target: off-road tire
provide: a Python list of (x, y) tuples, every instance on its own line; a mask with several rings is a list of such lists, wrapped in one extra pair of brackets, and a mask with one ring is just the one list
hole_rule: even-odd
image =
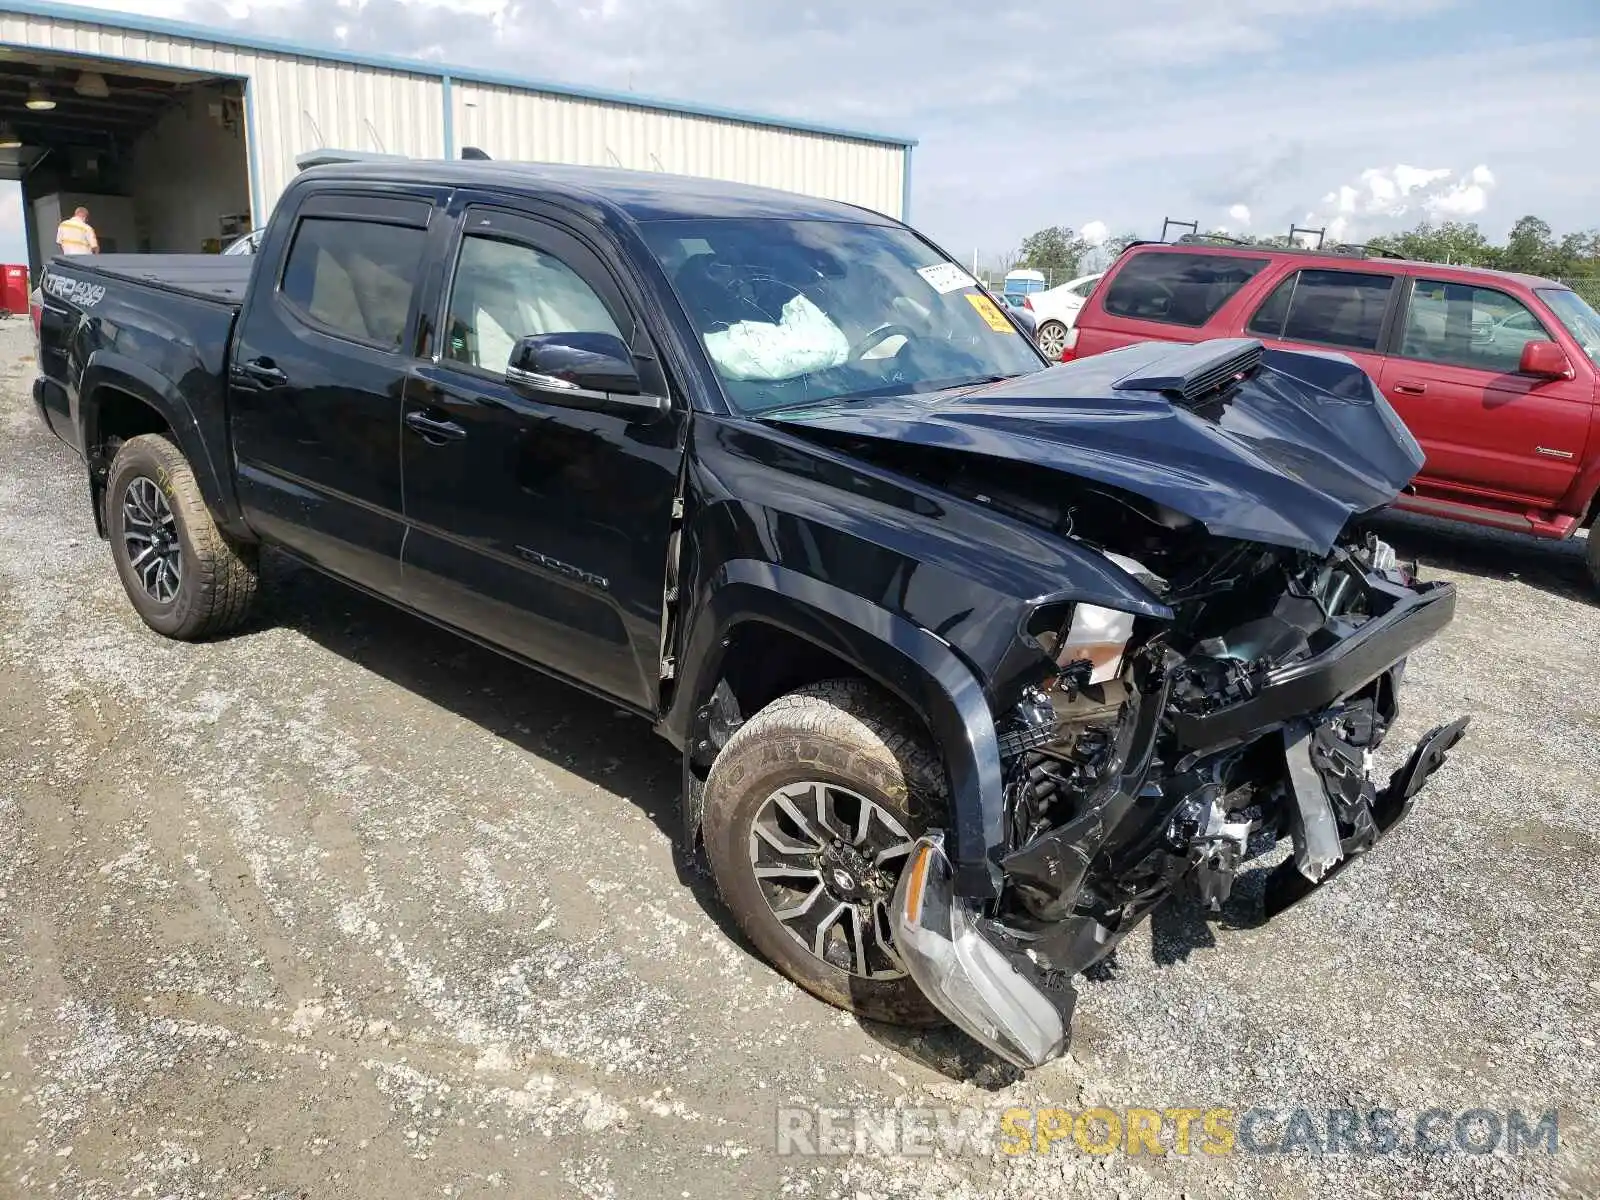
[(808, 952), (780, 923), (758, 885), (749, 850), (752, 825), (766, 798), (783, 785), (809, 780), (837, 784), (871, 800), (892, 815), (913, 838), (945, 820), (949, 802), (945, 772), (924, 731), (902, 706), (880, 689), (862, 681), (838, 680), (807, 686), (773, 701), (741, 726), (714, 761), (706, 786), (702, 829), (707, 856), (721, 896), (750, 940), (779, 971), (818, 998), (869, 1020), (908, 1026), (935, 1026), (946, 1022), (907, 974), (894, 979), (868, 979), (840, 969)]
[(1587, 532), (1585, 554), (1586, 563), (1591, 582), (1596, 589), (1600, 589), (1600, 528), (1591, 527)]
[[(150, 629), (175, 640), (198, 640), (234, 629), (247, 618), (259, 586), (257, 548), (228, 539), (217, 527), (203, 499), (189, 464), (175, 445), (165, 436), (150, 434), (134, 437), (120, 446), (110, 468), (105, 496), (106, 527), (117, 571), (133, 606)], [(181, 552), (180, 584), (172, 598), (164, 604), (146, 591), (133, 568), (125, 539), (123, 500), (131, 483), (140, 477), (151, 480), (162, 493), (173, 516)]]

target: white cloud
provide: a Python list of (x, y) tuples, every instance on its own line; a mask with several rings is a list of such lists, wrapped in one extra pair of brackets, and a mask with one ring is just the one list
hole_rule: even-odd
[(1251, 221), (1251, 211), (1248, 205), (1240, 203), (1229, 206), (1228, 215), (1232, 220), (1247, 228)]
[(1485, 210), (1497, 178), (1487, 165), (1480, 164), (1458, 179), (1452, 168), (1420, 168), (1404, 164), (1363, 170), (1354, 184), (1345, 184), (1324, 196), (1322, 207), (1307, 213), (1301, 224), (1325, 228), (1329, 241), (1343, 241), (1359, 231), (1377, 231), (1424, 219), (1436, 221), (1476, 216)]
[(1105, 244), (1110, 236), (1110, 230), (1105, 222), (1098, 220), (1091, 220), (1083, 225), (1079, 231), (1079, 235), (1083, 241), (1091, 247), (1097, 248)]
[[(1600, 123), (1600, 40), (1593, 21), (1547, 42), (1531, 42), (1514, 10), (1483, 7), (1471, 16), (1472, 50), (1440, 50), (1467, 40), (1437, 35), (1466, 25), (1465, 0), (1127, 0), (1115, 5), (1073, 7), (1070, 65), (1063, 65), (1059, 13), (1032, 0), (997, 0), (986, 6), (928, 5), (917, 0), (809, 0), (799, 7), (700, 0), (95, 0), (96, 6), (247, 28), (269, 36), (331, 45), (338, 25), (350, 50), (419, 57), (534, 77), (916, 135), (912, 218), (938, 241), (992, 255), (1039, 228), (1064, 222), (1086, 228), (1090, 213), (1114, 231), (1158, 232), (1163, 217), (1191, 220), (1225, 212), (1232, 227), (1283, 231), (1310, 213), (1355, 229), (1435, 215), (1494, 218), (1497, 236), (1522, 212), (1538, 212), (1561, 229), (1591, 224), (1600, 165), (1570, 154)], [(973, 61), (1004, 64), (999, 77), (957, 87)], [(1436, 164), (1486, 163), (1496, 170), (1438, 177)], [(1030, 113), (1074, 114), (1069, 120), (1019, 120), (1019, 96)], [(1001, 180), (1004, 204), (981, 202)]]

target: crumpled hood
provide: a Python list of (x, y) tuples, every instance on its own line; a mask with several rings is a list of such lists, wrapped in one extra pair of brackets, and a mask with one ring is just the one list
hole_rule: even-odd
[(955, 396), (867, 398), (772, 414), (767, 419), (791, 429), (916, 444), (1038, 465), (1124, 489), (1200, 521), (1215, 535), (1328, 553), (1349, 518), (1392, 502), (1423, 464), (1423, 452), (1368, 376), (1345, 355), (1265, 350), (1260, 367), (1221, 403), (1201, 401), (1190, 410), (1173, 391), (1151, 390), (1170, 362), (1176, 382), (1201, 353), (1249, 346), (1245, 340), (1184, 345), (1142, 343)]

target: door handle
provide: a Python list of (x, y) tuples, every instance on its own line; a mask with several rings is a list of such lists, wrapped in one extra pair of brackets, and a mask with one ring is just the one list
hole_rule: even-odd
[(289, 382), (287, 374), (277, 367), (271, 359), (263, 357), (246, 361), (237, 367), (240, 373), (259, 384), (269, 387), (285, 386)]
[(1420, 382), (1397, 380), (1394, 384), (1394, 392), (1406, 395), (1422, 395), (1426, 393), (1427, 384)]
[(432, 444), (441, 445), (449, 441), (458, 441), (466, 438), (468, 432), (460, 425), (452, 421), (440, 420), (430, 416), (423, 410), (415, 410), (406, 414), (404, 421), (408, 428), (421, 435)]

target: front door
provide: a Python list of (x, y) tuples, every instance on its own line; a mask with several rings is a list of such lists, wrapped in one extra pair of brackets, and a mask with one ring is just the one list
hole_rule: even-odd
[(256, 265), (260, 278), (244, 315), (229, 371), (230, 410), (241, 500), (248, 523), (262, 535), (337, 575), (389, 596), (398, 592), (402, 537), (400, 458), (401, 399), (415, 333), (416, 286), (434, 207), (431, 197), (315, 192), (296, 211), (292, 236)]
[(1536, 315), (1516, 297), (1499, 289), (1420, 277), (1415, 281), (1398, 345), (1382, 372), (1382, 390), (1424, 449), (1427, 459), (1418, 480), (1419, 491), (1443, 495), (1489, 496), (1509, 505), (1549, 509), (1567, 492), (1584, 462), (1594, 390), (1587, 379), (1551, 380), (1518, 374), (1522, 350), (1528, 340), (1555, 340)]
[(569, 332), (613, 333), (636, 350), (647, 391), (666, 389), (632, 304), (597, 252), (568, 229), (520, 214), (480, 204), (465, 208), (434, 359), (415, 368), (407, 387), (402, 448), (407, 535), (402, 556), (407, 596), (416, 607), (580, 683), (646, 710), (655, 706), (660, 680), (660, 630), (665, 572), (680, 462), (678, 417), (652, 424), (561, 405), (552, 393), (505, 377), (511, 350), (522, 336)]

